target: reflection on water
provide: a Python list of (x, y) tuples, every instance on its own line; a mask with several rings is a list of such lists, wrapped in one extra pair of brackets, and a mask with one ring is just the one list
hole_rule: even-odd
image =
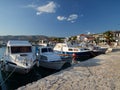
[[(18, 88), (18, 87), (26, 84), (32, 82), (30, 81), (34, 81), (36, 78), (37, 80), (37, 78), (36, 74), (30, 72), (30, 73), (25, 75), (21, 75), (14, 73), (13, 74), (9, 73), (1, 72), (1, 76), (3, 76), (1, 78), (3, 79), (2, 88), (5, 90), (5, 89), (8, 90), (12, 90)], [(34, 78), (33, 79), (33, 77), (34, 77)], [(4, 81), (5, 81), (5, 82), (4, 83)], [(3, 84), (4, 84), (4, 85), (3, 86)]]
[(11, 73), (1, 72), (1, 78), (0, 76), (1, 80), (0, 79), (2, 86), (2, 90), (13, 90), (21, 86), (25, 85), (34, 81), (36, 81), (40, 79), (53, 73), (58, 72), (56, 70), (52, 70), (40, 67), (39, 68), (35, 67), (34, 66), (33, 70), (32, 70), (27, 74), (23, 75), (23, 74), (12, 73), (11, 75)]

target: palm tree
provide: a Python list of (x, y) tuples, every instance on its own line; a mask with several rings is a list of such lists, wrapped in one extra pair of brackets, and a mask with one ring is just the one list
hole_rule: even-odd
[(103, 35), (106, 40), (108, 45), (111, 45), (111, 43), (113, 40), (113, 32), (111, 31), (107, 31), (103, 33)]

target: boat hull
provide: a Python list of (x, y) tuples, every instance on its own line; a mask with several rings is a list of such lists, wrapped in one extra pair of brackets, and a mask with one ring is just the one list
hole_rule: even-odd
[(107, 47), (103, 47), (98, 50), (103, 54), (105, 54), (108, 49)]
[(22, 67), (17, 65), (17, 64), (9, 62), (2, 62), (1, 66), (1, 70), (6, 72), (10, 72), (22, 74), (26, 74), (30, 72), (34, 65), (35, 67), (36, 63), (35, 61), (31, 66), (27, 67)]
[(45, 61), (40, 61), (39, 65), (46, 68), (58, 70), (62, 68), (62, 66), (67, 62), (65, 61), (49, 61), (51, 62)]
[(67, 56), (72, 58), (73, 56), (71, 55), (76, 54), (76, 60), (80, 60), (80, 62), (83, 58), (88, 59), (86, 58), (91, 58), (97, 55), (96, 54), (95, 51), (93, 54), (93, 51), (89, 50), (91, 51), (78, 52), (63, 52), (61, 53), (63, 54), (59, 54), (62, 52), (59, 52), (57, 53), (61, 56)]

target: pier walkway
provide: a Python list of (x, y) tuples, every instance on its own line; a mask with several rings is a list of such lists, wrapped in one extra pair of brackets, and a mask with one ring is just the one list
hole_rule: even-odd
[(117, 52), (113, 52), (101, 55), (100, 55), (96, 57), (80, 63), (72, 66), (72, 67), (66, 69), (59, 72), (46, 77), (37, 81), (26, 85), (21, 87), (17, 89), (20, 90), (120, 90), (120, 53), (118, 50)]

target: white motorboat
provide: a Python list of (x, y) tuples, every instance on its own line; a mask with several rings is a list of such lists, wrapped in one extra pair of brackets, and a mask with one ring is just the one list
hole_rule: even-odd
[(70, 61), (61, 58), (58, 54), (54, 53), (52, 48), (47, 46), (43, 47), (45, 46), (42, 47), (38, 46), (37, 49), (38, 53), (37, 51), (37, 56), (39, 57), (37, 57), (40, 63), (38, 64), (41, 66), (46, 68), (55, 69), (57, 70), (61, 69), (63, 65), (67, 62), (68, 62)]
[(13, 71), (17, 73), (24, 74), (28, 73), (32, 68), (32, 67), (38, 63), (38, 61), (36, 59), (35, 53), (33, 51), (31, 43), (30, 43), (27, 41), (13, 40), (9, 40), (11, 41), (8, 41), (5, 54), (4, 55), (2, 58), (1, 63), (1, 69), (4, 71), (13, 72)]
[(100, 46), (92, 44), (89, 44), (87, 45), (90, 50), (93, 50), (93, 52), (98, 52), (100, 54), (104, 54), (107, 53), (111, 48), (111, 52), (112, 50), (113, 49), (108, 46)]

